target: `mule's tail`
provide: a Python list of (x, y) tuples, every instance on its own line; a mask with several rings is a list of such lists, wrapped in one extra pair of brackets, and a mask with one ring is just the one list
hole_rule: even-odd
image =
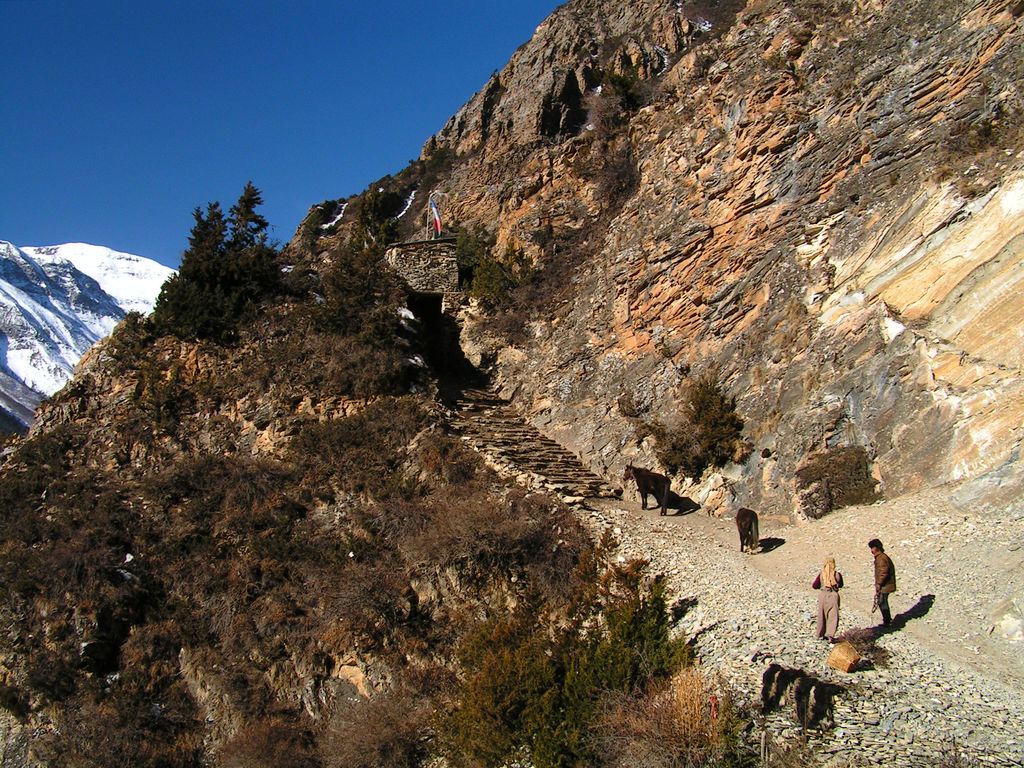
[(760, 538), (759, 535), (759, 525), (758, 516), (754, 513), (751, 529), (751, 540), (750, 544), (752, 552), (759, 547)]

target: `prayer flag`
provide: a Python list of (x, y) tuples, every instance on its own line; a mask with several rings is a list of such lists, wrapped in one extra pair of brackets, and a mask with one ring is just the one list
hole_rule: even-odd
[(436, 204), (432, 198), (431, 198), (429, 202), (430, 209), (432, 216), (435, 235), (440, 236), (442, 229), (442, 225), (440, 215)]

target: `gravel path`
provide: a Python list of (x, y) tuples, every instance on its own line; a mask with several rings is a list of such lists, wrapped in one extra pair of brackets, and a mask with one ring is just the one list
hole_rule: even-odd
[[(678, 626), (693, 642), (701, 663), (744, 703), (760, 712), (763, 675), (771, 663), (801, 670), (844, 689), (834, 697), (835, 727), (810, 731), (810, 743), (826, 765), (932, 766), (954, 755), (978, 765), (1024, 766), (1024, 714), (1021, 707), (1024, 671), (1024, 646), (988, 636), (983, 607), (1003, 594), (1024, 593), (1024, 518), (1008, 524), (957, 509), (948, 490), (878, 505), (841, 510), (825, 520), (792, 526), (762, 521), (761, 539), (774, 539), (775, 547), (765, 554), (740, 554), (734, 523), (697, 513), (662, 517), (632, 501), (587, 500), (577, 510), (595, 533), (610, 527), (620, 542), (621, 557), (650, 559), (652, 572), (665, 574), (673, 598), (695, 602)], [(868, 538), (881, 537), (896, 564), (899, 589), (891, 601), (894, 618), (904, 612), (905, 626), (876, 640), (890, 654), (885, 666), (844, 674), (831, 669), (824, 663), (831, 646), (813, 636), (815, 596), (809, 585), (826, 554), (834, 554), (846, 580), (839, 631), (875, 626), (878, 614), (871, 615), (872, 577)], [(766, 716), (764, 726), (775, 742), (796, 739), (800, 732), (792, 703)]]

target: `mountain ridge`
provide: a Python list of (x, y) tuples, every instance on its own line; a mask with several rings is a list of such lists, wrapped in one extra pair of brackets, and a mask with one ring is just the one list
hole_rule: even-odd
[(69, 379), (79, 358), (98, 340), (109, 334), (128, 311), (150, 312), (162, 283), (174, 271), (151, 260), (103, 247), (79, 243), (21, 248), (0, 240), (0, 333), (3, 337), (4, 354), (0, 382), (0, 405), (20, 432), (32, 424), (33, 412), (42, 399), (53, 394)]

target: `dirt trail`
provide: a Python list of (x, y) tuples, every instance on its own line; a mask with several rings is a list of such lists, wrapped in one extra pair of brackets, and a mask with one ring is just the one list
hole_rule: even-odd
[[(769, 542), (770, 550), (748, 558), (748, 564), (767, 578), (795, 590), (806, 590), (808, 610), (814, 607), (814, 595), (809, 586), (826, 556), (834, 556), (844, 579), (841, 629), (859, 625), (853, 619), (867, 617), (870, 624), (879, 622), (878, 613), (870, 614), (873, 594), (873, 565), (866, 541), (880, 537), (897, 568), (898, 592), (889, 600), (894, 617), (904, 613), (906, 622), (901, 631), (943, 658), (991, 678), (1018, 686), (1024, 693), (1024, 644), (1012, 642), (988, 631), (993, 625), (992, 611), (1001, 604), (1024, 595), (1024, 519), (997, 520), (958, 506), (950, 489), (935, 489), (887, 502), (839, 510), (823, 520), (790, 525), (767, 521), (761, 525), (761, 536)], [(734, 544), (737, 539), (732, 521), (705, 518), (686, 522), (709, 527), (720, 541)], [(772, 547), (775, 538), (785, 542)]]
[[(628, 490), (624, 500), (587, 500), (578, 513), (596, 530), (611, 529), (620, 542), (621, 556), (650, 559), (652, 572), (665, 574), (671, 596), (692, 606), (680, 622), (680, 631), (692, 639), (703, 666), (758, 713), (764, 673), (771, 662), (803, 671), (842, 689), (835, 706), (836, 727), (811, 734), (823, 765), (925, 766), (939, 763), (954, 743), (967, 757), (988, 765), (1024, 766), (1024, 716), (1018, 704), (1024, 689), (1024, 645), (988, 633), (991, 607), (1024, 590), (1024, 515), (1008, 519), (972, 512), (957, 504), (954, 489), (940, 489), (874, 505), (844, 509), (823, 520), (791, 525), (766, 519), (759, 530), (767, 552), (741, 555), (734, 522), (697, 512), (661, 517), (656, 510), (645, 510)], [(873, 593), (872, 559), (865, 543), (874, 536), (883, 540), (897, 567), (898, 591), (890, 600), (898, 630), (881, 634), (876, 643), (890, 655), (885, 665), (851, 674), (836, 673), (824, 664), (830, 647), (814, 637), (815, 594), (809, 586), (825, 557), (833, 554), (846, 580), (839, 631), (878, 625), (880, 617), (870, 612)], [(787, 709), (766, 713), (763, 724), (771, 738), (786, 741), (799, 735), (793, 712)]]

